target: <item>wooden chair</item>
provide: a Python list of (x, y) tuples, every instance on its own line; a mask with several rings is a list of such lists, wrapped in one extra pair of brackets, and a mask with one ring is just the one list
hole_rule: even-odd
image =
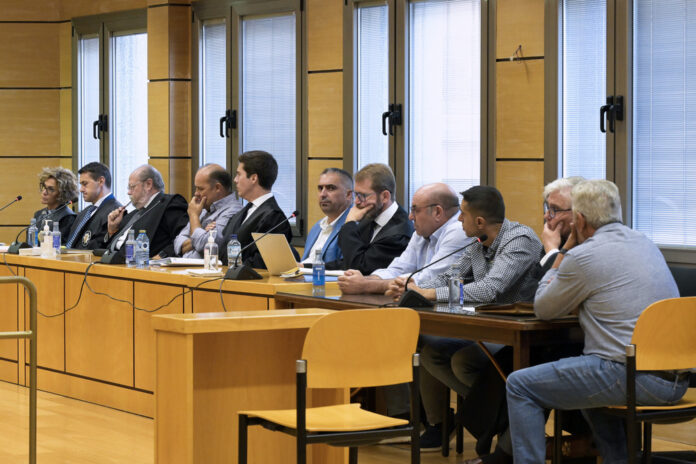
[[(604, 411), (626, 418), (628, 463), (632, 464), (636, 462), (640, 442), (639, 424), (643, 422), (643, 445), (642, 452), (643, 462), (650, 462), (651, 456), (652, 423), (680, 422), (696, 418), (696, 388), (690, 388), (682, 399), (673, 405), (663, 406), (636, 406), (636, 371), (679, 371), (696, 367), (696, 338), (693, 331), (696, 326), (696, 297), (667, 299), (655, 302), (643, 311), (636, 324), (630, 345), (626, 346), (626, 366), (627, 386), (626, 405), (607, 407)], [(555, 430), (555, 449), (553, 462), (560, 462), (559, 446), (560, 430)], [(659, 456), (673, 455), (668, 462), (692, 462), (694, 461), (672, 460), (685, 453), (659, 453)], [(558, 413), (555, 419), (560, 422)]]
[[(297, 464), (306, 463), (306, 448), (307, 444), (324, 443), (335, 446), (349, 447), (349, 463), (357, 464), (357, 446), (376, 443), (382, 439), (406, 435), (411, 436), (411, 464), (420, 463), (419, 433), (420, 415), (418, 382), (419, 356), (415, 354), (419, 328), (419, 316), (414, 310), (403, 308), (376, 309), (344, 311), (332, 313), (320, 319), (309, 329), (305, 341), (301, 360), (296, 361), (297, 404), (295, 409), (239, 412), (239, 464), (247, 464), (247, 426), (260, 425), (271, 430), (283, 432), (295, 436), (297, 444)], [(306, 388), (345, 388), (389, 385), (410, 382), (410, 394), (411, 416), (410, 421), (388, 417), (361, 409), (359, 404), (347, 404), (310, 408), (306, 408)]]

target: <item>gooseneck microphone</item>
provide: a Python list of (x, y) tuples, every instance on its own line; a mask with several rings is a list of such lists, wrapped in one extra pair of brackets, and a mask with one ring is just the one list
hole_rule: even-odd
[[(239, 265), (239, 260), (244, 250), (246, 250), (285, 223), (299, 215), (299, 211), (295, 210), (291, 215), (281, 221), (255, 240), (254, 240), (243, 247), (235, 258), (233, 265), (229, 265), (223, 280), (255, 280), (262, 279), (262, 276), (255, 271), (250, 267), (243, 264)], [(230, 258), (228, 255), (228, 265)]]
[(14, 203), (19, 201), (22, 200), (22, 196), (20, 195), (18, 195), (11, 201), (2, 207), (1, 206), (0, 211), (4, 210), (5, 209)]
[[(100, 264), (125, 264), (125, 258), (124, 254), (119, 253), (119, 250), (108, 248), (101, 256)], [(135, 221), (131, 226), (131, 229), (138, 222), (154, 210), (161, 204), (166, 201), (167, 198), (161, 197), (156, 201), (147, 207), (144, 211)], [(120, 234), (118, 234), (111, 240), (116, 240)]]
[(422, 267), (412, 272), (407, 279), (404, 286), (405, 291), (398, 303), (398, 306), (401, 306), (413, 308), (433, 307), (434, 303), (422, 295), (418, 292), (412, 290), (408, 290), (408, 284), (413, 275), (463, 250), (476, 243), (484, 243), (488, 238), (487, 234), (483, 234), (465, 245), (438, 259), (429, 263)]

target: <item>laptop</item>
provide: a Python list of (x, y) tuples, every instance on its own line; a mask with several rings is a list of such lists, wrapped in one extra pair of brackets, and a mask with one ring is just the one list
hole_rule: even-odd
[(262, 233), (252, 233), (252, 236), (255, 241), (257, 240), (256, 245), (263, 259), (269, 273), (274, 276), (278, 276), (292, 269), (297, 267), (297, 263), (287, 240), (284, 234), (268, 234), (259, 240), (264, 234)]

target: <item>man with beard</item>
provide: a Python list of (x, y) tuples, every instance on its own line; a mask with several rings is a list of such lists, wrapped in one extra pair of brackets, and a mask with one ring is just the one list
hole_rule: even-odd
[(316, 250), (322, 250), (322, 261), (336, 263), (342, 259), (342, 254), (337, 241), (338, 234), (345, 221), (352, 202), (353, 186), (353, 180), (349, 173), (342, 169), (336, 168), (327, 168), (321, 173), (317, 187), (317, 192), (320, 209), (326, 216), (315, 224), (308, 233), (302, 260), (303, 264), (311, 265), (315, 258)]
[(338, 236), (338, 242), (344, 258), (340, 263), (327, 263), (327, 268), (357, 269), (364, 275), (369, 274), (377, 269), (386, 268), (394, 258), (400, 255), (406, 248), (414, 229), (408, 218), (408, 213), (395, 202), (396, 181), (390, 167), (380, 163), (373, 163), (365, 166), (355, 174), (355, 204), (350, 210)]

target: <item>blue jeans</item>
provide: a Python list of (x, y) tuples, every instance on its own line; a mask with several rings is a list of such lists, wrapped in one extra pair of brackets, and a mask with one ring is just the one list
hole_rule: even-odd
[[(508, 377), (507, 388), (508, 410), (514, 458), (516, 464), (539, 464), (545, 461), (545, 422), (544, 409), (556, 408), (566, 410), (581, 409), (593, 430), (595, 441), (606, 464), (626, 463), (627, 458), (626, 443), (623, 419), (605, 414), (595, 408), (626, 403), (626, 372), (624, 364), (589, 354), (539, 365), (514, 372)], [(682, 397), (688, 386), (688, 380), (669, 381), (645, 372), (638, 372), (636, 378), (636, 400), (641, 405), (662, 405), (676, 402)]]

